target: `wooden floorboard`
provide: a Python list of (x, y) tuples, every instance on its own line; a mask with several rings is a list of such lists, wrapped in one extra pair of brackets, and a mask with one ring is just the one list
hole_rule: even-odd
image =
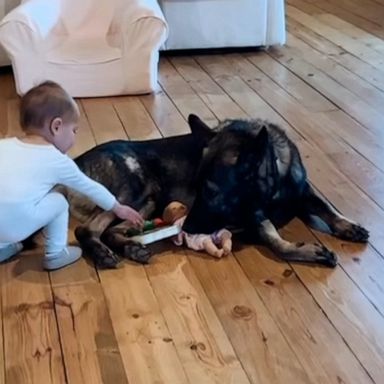
[(374, 36), (382, 38), (384, 37), (384, 30), (380, 24), (369, 20), (365, 18), (359, 13), (354, 13), (355, 8), (346, 6), (341, 2), (330, 0), (320, 0), (316, 1), (310, 0), (289, 0), (286, 2), (297, 7), (311, 15), (331, 14), (349, 23), (366, 31)]
[(242, 355), (236, 355), (229, 338), (216, 313), (203, 286), (198, 279), (186, 256), (179, 250), (168, 250), (160, 254), (146, 269), (148, 276), (169, 328), (170, 334), (175, 345), (182, 364), (191, 383), (251, 383), (246, 373), (247, 367), (241, 365)]
[[(326, 315), (311, 296), (303, 285), (300, 274), (289, 266), (277, 261), (272, 262), (264, 256), (269, 254), (263, 249), (259, 251), (255, 249), (247, 249), (235, 254), (238, 260), (248, 277), (272, 315), (313, 382), (322, 382), (369, 383), (370, 379), (349, 348), (345, 343), (343, 338), (333, 326)], [(332, 353), (328, 355), (323, 352), (331, 344), (333, 348)], [(329, 273), (324, 271), (324, 278), (329, 277)], [(302, 237), (302, 233), (298, 231), (294, 234)], [(312, 267), (304, 267), (308, 270)]]
[[(260, 384), (384, 384), (384, 161), (384, 0), (287, 0), (287, 45), (259, 52), (169, 57), (160, 59), (158, 91), (151, 95), (76, 100), (81, 111), (80, 128), (76, 143), (69, 155), (75, 157), (97, 144), (117, 139), (146, 140), (189, 133), (187, 120), (190, 113), (198, 114), (211, 128), (225, 118), (263, 118), (279, 124), (297, 144), (314, 187), (344, 214), (365, 225), (372, 232), (368, 246), (345, 242), (307, 228), (300, 221), (294, 221), (281, 231), (284, 237), (296, 241), (318, 241), (338, 253), (339, 263), (335, 270), (279, 261), (263, 247), (235, 247), (232, 254), (221, 260), (159, 243), (150, 264), (144, 267), (124, 260), (117, 270), (100, 271), (86, 258), (64, 270), (48, 273), (41, 271), (42, 248), (23, 252), (20, 257), (0, 266), (0, 384), (49, 383), (184, 384), (239, 383)], [(1, 69), (0, 74), (0, 137), (19, 135), (21, 131), (18, 121), (19, 102), (10, 69)], [(75, 242), (73, 231), (72, 222), (69, 242)]]
[[(329, 62), (336, 62), (360, 77), (369, 83), (382, 90), (384, 89), (384, 74), (381, 69), (376, 68), (369, 64), (364, 62), (343, 48), (310, 29), (299, 23), (287, 16), (287, 22), (288, 32), (304, 41), (306, 43), (314, 50), (326, 55)], [(307, 54), (312, 54), (311, 49)]]

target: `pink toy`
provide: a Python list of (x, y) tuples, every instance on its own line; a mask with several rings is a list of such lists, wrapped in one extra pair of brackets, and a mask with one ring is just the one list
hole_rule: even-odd
[(211, 234), (191, 234), (187, 233), (181, 229), (187, 215), (188, 211), (186, 206), (180, 202), (176, 201), (173, 201), (164, 209), (163, 216), (164, 223), (176, 225), (180, 228), (179, 234), (173, 238), (173, 242), (177, 245), (182, 245), (184, 243), (191, 249), (199, 251), (202, 250), (215, 257), (219, 258), (230, 253), (232, 248), (232, 236), (231, 232), (225, 229), (222, 229)]

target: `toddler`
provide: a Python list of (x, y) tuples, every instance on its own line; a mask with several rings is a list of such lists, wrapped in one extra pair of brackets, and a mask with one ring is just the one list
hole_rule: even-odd
[(143, 226), (143, 220), (140, 214), (130, 207), (119, 203), (116, 199), (105, 187), (86, 176), (65, 153), (73, 146), (78, 129), (79, 111), (75, 102), (63, 88), (54, 82), (47, 81), (33, 88), (22, 97), (20, 109), (20, 121), (24, 136), (20, 138), (13, 137), (0, 140), (0, 263), (19, 253), (23, 247), (21, 242), (38, 230), (42, 228), (45, 239), (45, 255), (43, 259), (43, 267), (47, 270), (59, 269), (76, 261), (81, 257), (81, 248), (67, 245), (69, 206), (64, 196), (52, 190), (57, 184), (65, 185), (85, 195), (104, 210), (111, 210), (120, 219), (130, 221), (133, 226)]
[[(230, 253), (232, 248), (232, 233), (226, 229), (222, 229), (211, 234), (190, 234), (181, 230), (179, 234), (173, 238), (173, 242), (177, 245), (182, 245), (184, 241), (188, 247), (194, 250), (203, 250), (215, 257), (219, 258)], [(164, 209), (163, 216), (164, 223), (178, 225), (181, 229), (187, 216), (187, 207), (179, 201), (173, 201)]]

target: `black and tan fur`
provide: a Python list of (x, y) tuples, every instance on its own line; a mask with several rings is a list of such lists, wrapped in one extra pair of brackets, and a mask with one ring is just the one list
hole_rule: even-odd
[[(222, 123), (214, 130), (210, 130), (197, 116), (192, 115), (188, 118), (192, 134), (142, 142), (115, 141), (97, 146), (76, 159), (77, 164), (88, 175), (103, 184), (115, 194), (121, 202), (128, 204), (141, 211), (145, 218), (159, 216), (166, 205), (174, 199), (192, 207), (183, 228), (190, 233), (210, 233), (222, 227), (234, 227), (243, 228), (247, 238), (255, 242), (261, 242), (268, 246), (282, 259), (290, 261), (313, 262), (335, 267), (336, 255), (320, 244), (292, 243), (281, 238), (276, 228), (297, 216), (307, 223), (311, 216), (316, 216), (326, 223), (333, 235), (350, 241), (367, 242), (368, 232), (360, 226), (344, 217), (327, 202), (315, 193), (309, 182), (297, 148), (281, 129), (275, 125), (261, 120), (229, 120)], [(77, 239), (85, 251), (102, 267), (114, 267), (122, 256), (141, 262), (147, 262), (151, 253), (144, 247), (130, 242), (125, 235), (128, 224), (117, 221), (113, 214), (101, 211), (83, 197), (71, 191), (66, 191), (72, 213), (85, 223), (76, 229)]]

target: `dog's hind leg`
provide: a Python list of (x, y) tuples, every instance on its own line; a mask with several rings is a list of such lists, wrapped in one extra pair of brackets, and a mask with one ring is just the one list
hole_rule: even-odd
[(132, 224), (126, 221), (107, 229), (102, 236), (102, 241), (106, 243), (112, 250), (121, 256), (128, 259), (144, 264), (148, 263), (149, 260), (152, 254), (149, 248), (142, 244), (133, 241), (129, 239), (127, 233), (129, 229), (132, 229)]
[(342, 239), (357, 242), (367, 242), (369, 237), (369, 232), (360, 225), (346, 218), (342, 215), (328, 202), (317, 194), (309, 184), (307, 190), (301, 202), (301, 211), (299, 216), (304, 222), (309, 223), (311, 219), (311, 216), (317, 216), (326, 224), (327, 224), (330, 230), (333, 235)]
[(119, 261), (118, 256), (101, 241), (100, 237), (107, 227), (115, 220), (116, 216), (111, 212), (105, 211), (100, 213), (85, 224), (80, 226), (75, 229), (75, 235), (80, 244), (81, 248), (92, 258), (97, 266), (103, 268), (115, 268)]
[(253, 229), (257, 234), (260, 240), (273, 251), (277, 256), (286, 261), (313, 263), (317, 263), (334, 268), (337, 264), (337, 258), (335, 254), (322, 245), (315, 243), (294, 243), (284, 240), (280, 235), (271, 221), (262, 215), (256, 215), (257, 219)]

